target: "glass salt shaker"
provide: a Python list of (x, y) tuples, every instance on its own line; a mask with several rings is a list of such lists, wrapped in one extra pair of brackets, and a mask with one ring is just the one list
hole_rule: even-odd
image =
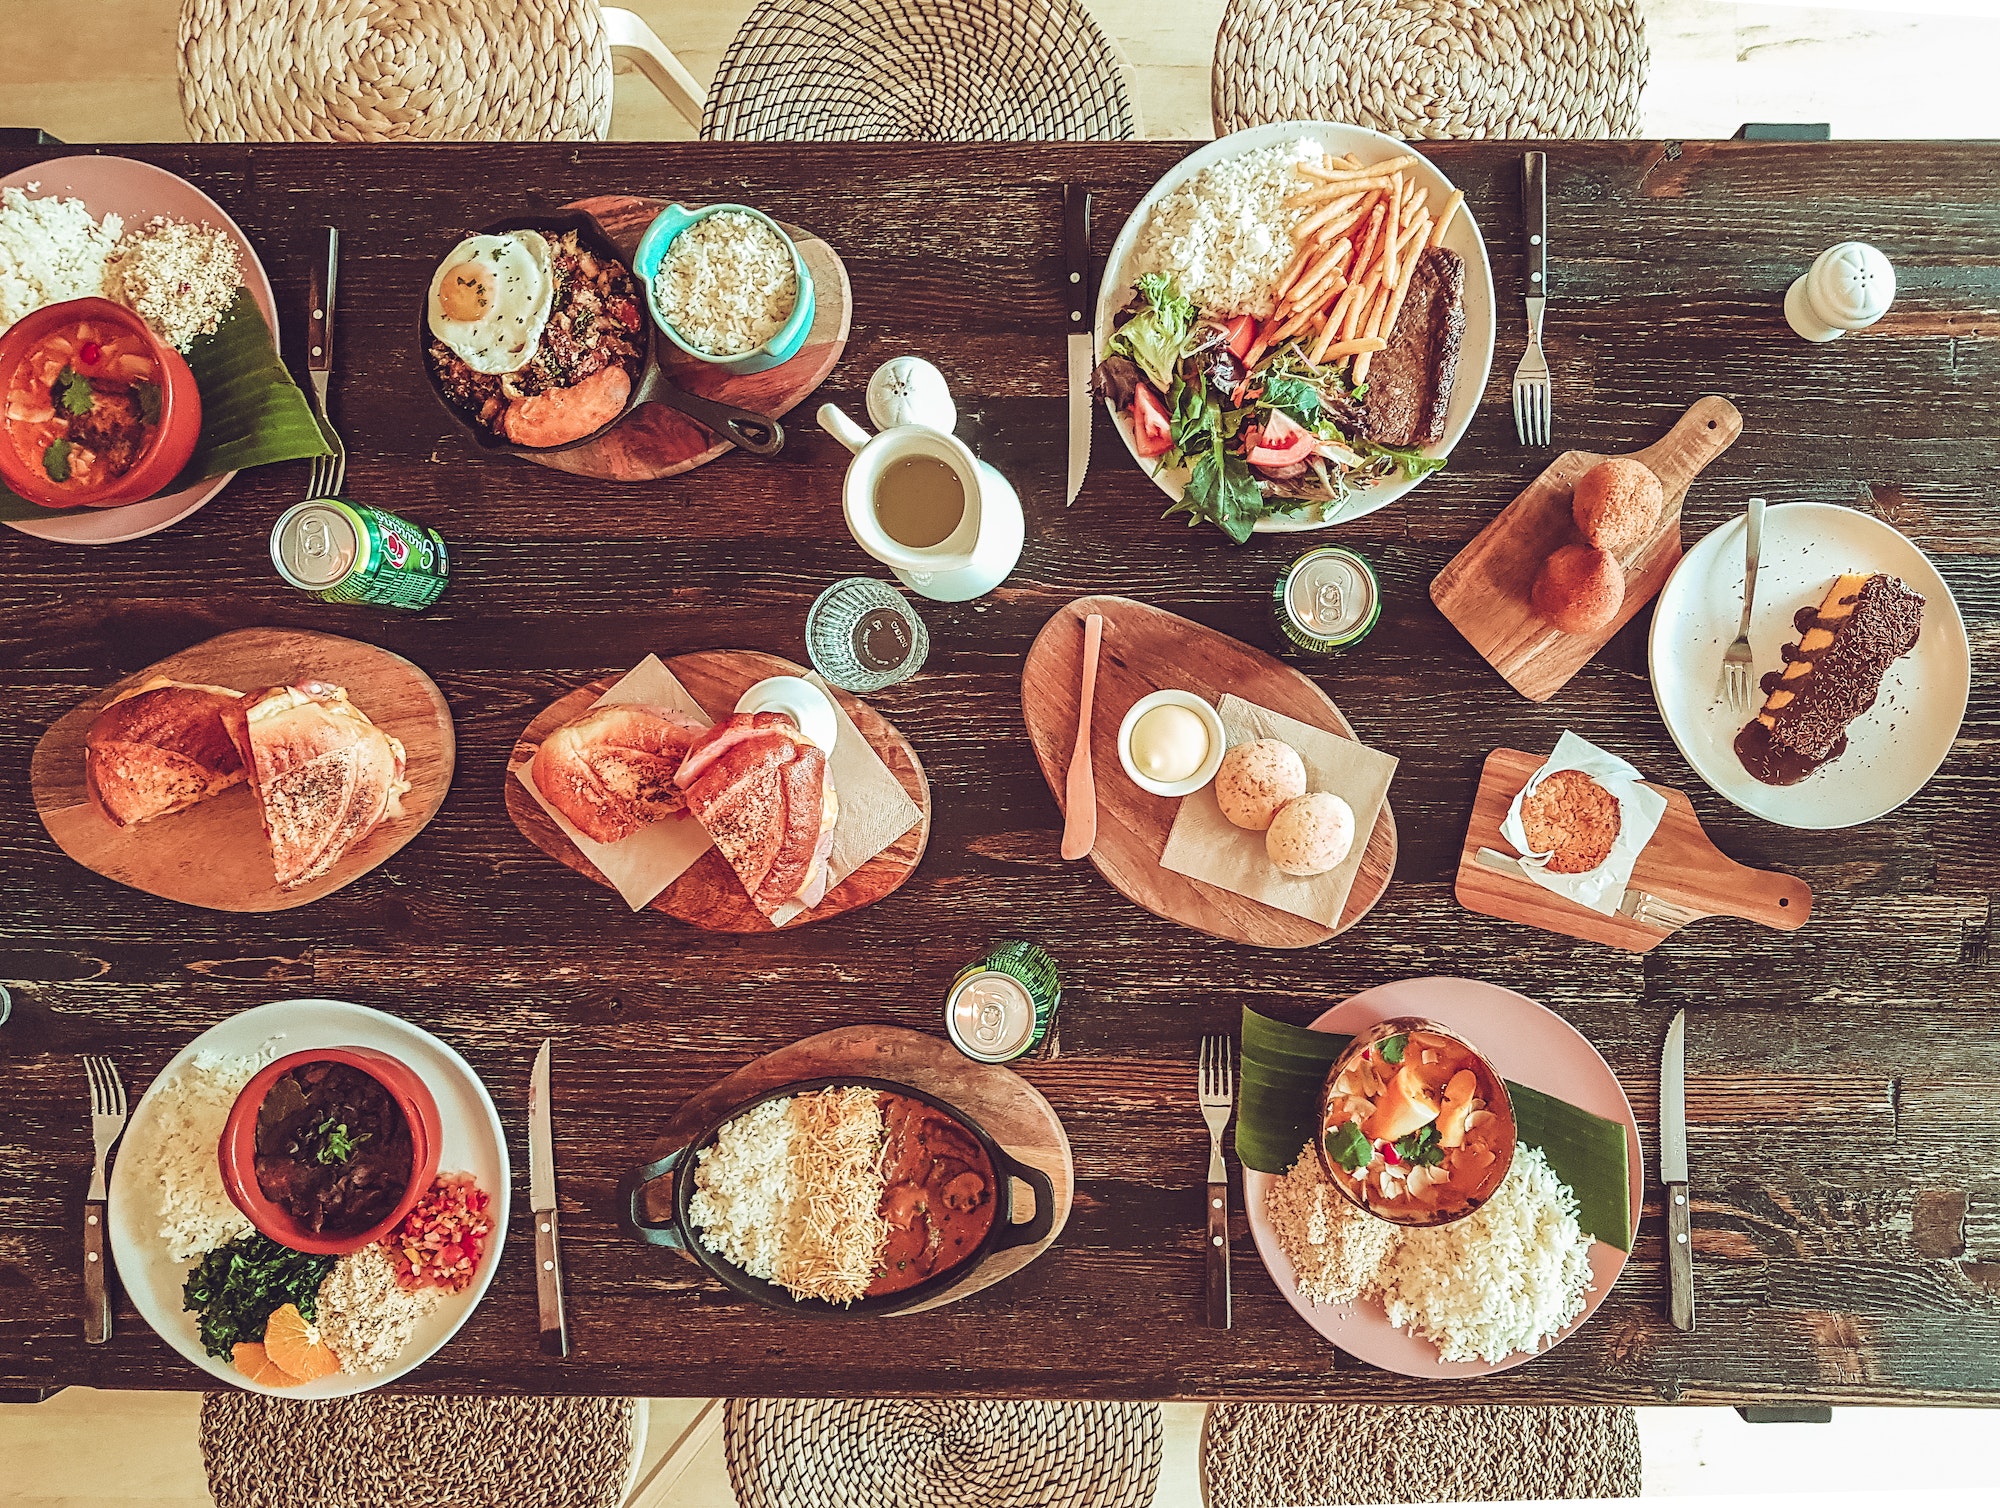
[(831, 684), (854, 694), (872, 693), (914, 676), (924, 663), (930, 645), (927, 631), (900, 591), (879, 580), (857, 576), (837, 582), (824, 591), (809, 609), (805, 630), (809, 657), (815, 669)]

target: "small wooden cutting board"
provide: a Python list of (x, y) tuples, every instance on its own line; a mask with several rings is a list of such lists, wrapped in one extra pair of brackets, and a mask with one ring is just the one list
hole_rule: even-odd
[[(1030, 1245), (991, 1253), (952, 1288), (895, 1313), (908, 1314), (936, 1308), (992, 1286), (1028, 1265), (1059, 1238), (1073, 1205), (1075, 1173), (1069, 1140), (1049, 1100), (1005, 1065), (980, 1064), (963, 1056), (948, 1040), (906, 1028), (867, 1025), (838, 1028), (805, 1039), (758, 1058), (679, 1106), (653, 1147), (648, 1160), (666, 1156), (731, 1109), (784, 1084), (845, 1075), (903, 1083), (935, 1095), (970, 1116), (1010, 1155), (1047, 1173), (1055, 1186), (1055, 1219), (1046, 1239)], [(673, 1181), (662, 1178), (646, 1189), (648, 1219), (670, 1219)], [(1016, 1199), (1032, 1199), (1025, 1186), (1016, 1184)]]
[[(448, 790), (455, 766), (455, 735), (446, 699), (422, 669), (396, 654), (356, 640), (301, 630), (254, 628), (226, 633), (172, 655), (111, 685), (58, 720), (39, 741), (32, 760), (31, 782), (38, 813), (56, 843), (76, 862), (122, 884), (174, 901), (227, 912), (272, 912), (299, 907), (337, 891), (383, 863), (413, 839), (436, 814)], [(345, 687), (354, 706), (404, 745), (410, 790), (401, 797), (403, 816), (383, 823), (339, 858), (327, 874), (289, 891), (277, 885), (255, 794), (243, 783), (181, 812), (120, 828), (103, 816), (86, 795), (83, 766), (84, 740), (98, 713), (124, 691), (155, 675), (251, 692), (316, 679)]]
[[(1637, 953), (1648, 951), (1672, 934), (1619, 915), (1604, 916), (1520, 876), (1486, 868), (1475, 860), (1481, 847), (1511, 855), (1515, 851), (1499, 831), (1511, 803), (1547, 757), (1504, 748), (1491, 751), (1485, 762), (1457, 872), (1455, 894), (1460, 904), (1470, 911)], [(1795, 876), (1743, 866), (1723, 855), (1707, 836), (1684, 792), (1648, 782), (1668, 803), (1658, 830), (1639, 856), (1629, 887), (1706, 916), (1736, 916), (1776, 930), (1794, 931), (1804, 926), (1812, 910), (1813, 892)]]
[(1116, 890), (1152, 913), (1216, 936), (1265, 948), (1298, 948), (1325, 942), (1353, 925), (1381, 899), (1395, 868), (1398, 838), (1390, 805), (1383, 802), (1338, 926), (1331, 928), (1161, 867), (1160, 861), (1180, 801), (1143, 792), (1124, 774), (1117, 747), (1118, 728), (1133, 702), (1157, 689), (1183, 689), (1216, 704), (1226, 692), (1350, 739), (1357, 735), (1334, 701), (1304, 675), (1263, 652), (1199, 624), (1129, 598), (1093, 595), (1070, 603), (1051, 618), (1029, 651), (1022, 673), (1022, 711), (1042, 772), (1059, 806), (1063, 806), (1067, 769), (1076, 734), (1084, 619), (1095, 612), (1105, 619), (1090, 738), (1098, 808), (1097, 837), (1089, 858)]
[[(799, 250), (812, 279), (815, 302), (813, 321), (801, 350), (791, 360), (758, 373), (738, 374), (688, 355), (654, 328), (653, 353), (665, 380), (693, 394), (774, 418), (787, 414), (820, 386), (843, 355), (851, 327), (853, 300), (848, 273), (839, 256), (825, 240), (797, 226), (780, 222)], [(686, 414), (658, 403), (642, 404), (604, 436), (586, 446), (526, 456), (539, 465), (601, 480), (638, 481), (674, 476), (722, 456), (734, 448)], [(641, 237), (669, 200), (630, 195), (607, 195), (577, 201), (563, 207), (592, 214), (628, 261), (635, 253)]]
[(1562, 454), (1448, 564), (1432, 582), (1429, 595), (1442, 613), (1513, 688), (1532, 701), (1547, 701), (1657, 594), (1683, 555), (1680, 527), (1683, 500), (1693, 478), (1740, 435), (1743, 416), (1727, 399), (1711, 396), (1699, 399), (1660, 441), (1629, 455), (1659, 476), (1665, 495), (1661, 522), (1654, 535), (1621, 559), (1627, 574), (1625, 597), (1616, 619), (1595, 634), (1568, 634), (1554, 628), (1530, 605), (1530, 591), (1542, 564), (1556, 548), (1583, 541), (1570, 512), (1575, 481), (1607, 456), (1574, 450)]
[[(785, 932), (869, 905), (898, 889), (913, 874), (927, 845), (932, 809), (928, 780), (914, 749), (898, 730), (868, 704), (836, 688), (828, 690), (920, 809), (920, 820), (891, 845), (828, 892), (819, 906), (786, 924)], [(551, 731), (582, 715), (622, 677), (607, 675), (565, 696), (541, 712), (521, 735), (510, 758), (504, 786), (506, 809), (521, 832), (546, 853), (601, 885), (612, 888), (601, 872), (583, 855), (528, 792), (517, 777)], [(751, 900), (736, 873), (712, 846), (650, 904), (650, 908), (699, 928), (719, 932), (770, 932), (777, 930)], [(698, 651), (662, 661), (712, 719), (727, 717), (748, 687), (773, 676), (806, 676), (808, 670), (783, 658), (753, 650)]]

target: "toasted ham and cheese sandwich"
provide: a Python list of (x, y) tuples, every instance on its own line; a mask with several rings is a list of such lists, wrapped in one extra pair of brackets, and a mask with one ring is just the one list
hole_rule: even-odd
[(87, 795), (108, 820), (121, 827), (180, 811), (246, 780), (245, 766), (224, 725), (224, 714), (242, 700), (240, 692), (227, 688), (154, 677), (106, 705), (85, 734), (84, 772)]
[(314, 681), (273, 688), (248, 696), (229, 710), (225, 723), (256, 792), (279, 886), (292, 889), (326, 873), (337, 860), (385, 821), (401, 816), (400, 796), (411, 788), (404, 778), (405, 752), (400, 742), (377, 727), (348, 700), (346, 689)]
[(691, 748), (677, 776), (688, 807), (736, 873), (753, 902), (769, 917), (794, 904), (810, 909), (823, 900), (829, 881), (828, 863), (839, 806), (824, 753), (782, 713), (734, 714), (708, 729)]
[(685, 810), (684, 793), (675, 778), (692, 744), (702, 735), (704, 725), (680, 712), (641, 705), (602, 705), (553, 731), (542, 741), (530, 769), (535, 785), (545, 800), (586, 837), (603, 844), (616, 843), (650, 825), (676, 817)]

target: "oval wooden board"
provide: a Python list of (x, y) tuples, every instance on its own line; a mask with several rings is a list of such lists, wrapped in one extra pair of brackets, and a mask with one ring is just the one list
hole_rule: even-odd
[[(270, 912), (297, 908), (337, 891), (388, 860), (427, 826), (447, 795), (455, 765), (455, 734), (445, 696), (421, 669), (397, 654), (356, 640), (301, 630), (254, 628), (226, 633), (177, 653), (117, 682), (58, 720), (39, 741), (32, 759), (31, 780), (38, 813), (56, 843), (76, 862), (122, 884), (174, 901), (222, 911)], [(86, 797), (83, 773), (84, 739), (98, 712), (121, 692), (155, 675), (248, 691), (314, 679), (344, 686), (355, 706), (404, 745), (410, 791), (402, 797), (403, 818), (383, 823), (337, 861), (328, 873), (291, 891), (278, 888), (255, 796), (245, 783), (182, 812), (118, 829)]]
[[(1495, 749), (1485, 759), (1455, 883), (1455, 898), (1470, 911), (1638, 953), (1648, 951), (1672, 934), (1619, 914), (1605, 916), (1520, 876), (1486, 868), (1475, 859), (1480, 848), (1514, 852), (1499, 830), (1510, 804), (1546, 758), (1511, 749)], [(1639, 856), (1629, 885), (1674, 905), (1692, 908), (1703, 916), (1733, 916), (1779, 930), (1794, 931), (1807, 924), (1814, 896), (1807, 883), (1791, 875), (1746, 867), (1723, 855), (1704, 831), (1686, 794), (1673, 788), (1651, 785), (1668, 803), (1659, 828)]]
[(1691, 480), (1740, 436), (1743, 416), (1728, 400), (1711, 395), (1697, 400), (1661, 440), (1630, 455), (1653, 470), (1663, 483), (1664, 507), (1656, 533), (1623, 557), (1627, 590), (1619, 612), (1609, 625), (1591, 634), (1568, 634), (1554, 628), (1530, 605), (1531, 586), (1547, 556), (1562, 545), (1583, 542), (1570, 511), (1576, 480), (1607, 456), (1579, 451), (1564, 452), (1434, 578), (1429, 595), (1443, 614), (1512, 687), (1533, 702), (1548, 701), (1659, 592), (1683, 555), (1680, 528), (1682, 505)]
[[(683, 1145), (731, 1109), (775, 1087), (815, 1078), (849, 1075), (901, 1082), (936, 1095), (972, 1116), (1007, 1153), (1048, 1173), (1054, 1185), (1056, 1209), (1050, 1234), (1039, 1243), (990, 1254), (956, 1285), (897, 1314), (917, 1313), (945, 1305), (992, 1286), (1026, 1266), (1058, 1240), (1072, 1208), (1075, 1173), (1069, 1141), (1055, 1110), (1040, 1092), (1007, 1066), (977, 1063), (961, 1054), (947, 1039), (894, 1026), (851, 1026), (820, 1033), (759, 1058), (686, 1101), (674, 1113), (649, 1156), (656, 1159)], [(664, 1178), (647, 1187), (647, 1218), (661, 1220), (671, 1216), (673, 1182)], [(1024, 1185), (1016, 1184), (1016, 1198), (1031, 1198)]]
[[(795, 242), (814, 282), (815, 308), (812, 326), (799, 353), (780, 366), (741, 376), (685, 354), (655, 328), (652, 347), (661, 372), (668, 381), (691, 393), (776, 418), (788, 413), (820, 386), (844, 353), (851, 326), (853, 299), (847, 268), (830, 245), (813, 233), (780, 221)], [(659, 479), (691, 470), (736, 448), (682, 413), (657, 402), (638, 407), (606, 435), (588, 446), (526, 457), (540, 465), (604, 480), (631, 481)], [(564, 207), (592, 213), (628, 259), (634, 255), (643, 232), (670, 201), (630, 195), (607, 195), (580, 200)]]
[(1022, 710), (1040, 766), (1059, 807), (1063, 806), (1067, 769), (1075, 738), (1084, 619), (1093, 612), (1105, 617), (1090, 748), (1099, 804), (1097, 840), (1089, 858), (1116, 890), (1152, 913), (1213, 935), (1262, 947), (1295, 948), (1319, 944), (1350, 928), (1381, 899), (1395, 868), (1398, 846), (1392, 810), (1384, 801), (1338, 927), (1330, 928), (1160, 867), (1179, 799), (1152, 796), (1125, 779), (1117, 754), (1117, 730), (1132, 703), (1155, 689), (1182, 688), (1216, 702), (1226, 692), (1351, 739), (1357, 735), (1336, 704), (1306, 676), (1259, 650), (1176, 615), (1127, 598), (1095, 595), (1072, 602), (1052, 616), (1029, 651), (1022, 674)]
[[(916, 752), (899, 731), (868, 704), (836, 688), (831, 693), (920, 809), (920, 820), (890, 846), (829, 891), (819, 906), (787, 924), (786, 932), (869, 905), (898, 889), (914, 872), (927, 845), (932, 809), (928, 780)], [(603, 677), (559, 699), (535, 718), (516, 743), (504, 782), (507, 811), (528, 840), (579, 873), (610, 889), (609, 882), (567, 837), (522, 785), (517, 772), (531, 760), (548, 733), (586, 712), (621, 676)], [(712, 847), (650, 904), (650, 908), (704, 930), (741, 933), (777, 931), (750, 899), (734, 871)], [(777, 656), (750, 650), (697, 651), (662, 661), (712, 719), (726, 717), (749, 686), (772, 676), (808, 674), (804, 668)]]

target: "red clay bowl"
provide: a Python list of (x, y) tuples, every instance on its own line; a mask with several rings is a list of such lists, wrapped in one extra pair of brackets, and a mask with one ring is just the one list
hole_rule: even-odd
[[(419, 1075), (399, 1061), (379, 1051), (358, 1047), (310, 1049), (279, 1058), (256, 1075), (239, 1095), (226, 1122), (218, 1147), (221, 1180), (232, 1202), (262, 1235), (290, 1249), (313, 1254), (343, 1255), (359, 1250), (389, 1235), (419, 1201), (435, 1179), (441, 1154), (442, 1128), (434, 1098)], [(384, 1087), (401, 1108), (411, 1131), (414, 1164), (409, 1185), (389, 1216), (369, 1228), (339, 1236), (312, 1233), (261, 1191), (255, 1171), (255, 1135), (258, 1115), (266, 1096), (278, 1079), (292, 1068), (318, 1062), (339, 1063), (366, 1073)]]
[(0, 480), (20, 496), (45, 507), (64, 509), (79, 507), (109, 508), (143, 500), (162, 492), (187, 465), (199, 436), (203, 405), (192, 372), (180, 354), (160, 340), (136, 313), (102, 298), (84, 298), (46, 306), (14, 323), (0, 338), (0, 403), (10, 387), (16, 370), (31, 348), (61, 326), (85, 320), (116, 326), (140, 339), (161, 367), (161, 419), (137, 463), (122, 476), (88, 489), (53, 483), (42, 468), (24, 461), (9, 434), (0, 434)]

